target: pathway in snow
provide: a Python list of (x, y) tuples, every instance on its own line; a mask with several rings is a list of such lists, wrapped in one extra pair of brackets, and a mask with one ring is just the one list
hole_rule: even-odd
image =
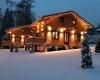
[[(80, 67), (81, 63), (81, 60), (80, 49), (75, 49), (77, 50), (68, 50), (52, 52), (39, 53), (35, 53), (31, 54), (22, 50), (21, 49), (19, 53), (10, 53), (9, 50), (0, 50), (0, 80), (99, 80), (100, 78), (100, 55), (98, 55), (93, 52), (93, 56), (94, 68), (92, 69), (85, 69), (85, 70)], [(93, 49), (92, 47), (92, 51), (94, 51)]]

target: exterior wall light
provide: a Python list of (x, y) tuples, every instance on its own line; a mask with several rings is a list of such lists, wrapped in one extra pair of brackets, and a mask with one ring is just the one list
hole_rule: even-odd
[(64, 32), (64, 29), (62, 28), (60, 28), (60, 32)]
[(23, 35), (20, 37), (24, 38), (26, 36)]
[(85, 34), (87, 34), (87, 31), (84, 31)]
[(48, 31), (51, 31), (52, 30), (51, 26), (48, 26)]
[(74, 34), (75, 32), (75, 30), (72, 30), (71, 33)]
[(13, 33), (12, 35), (13, 39), (15, 36)]
[(84, 35), (84, 32), (82, 30), (81, 35)]

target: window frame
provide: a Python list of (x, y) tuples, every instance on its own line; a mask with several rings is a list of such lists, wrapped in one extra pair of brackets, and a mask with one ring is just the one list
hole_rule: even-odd
[(52, 31), (52, 40), (59, 40), (59, 32), (55, 31)]

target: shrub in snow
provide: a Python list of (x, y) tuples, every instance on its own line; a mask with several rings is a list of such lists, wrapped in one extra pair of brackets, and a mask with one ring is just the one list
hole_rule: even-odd
[(100, 39), (99, 39), (96, 44), (95, 51), (96, 53), (100, 53)]
[(33, 53), (35, 51), (33, 43), (30, 50), (30, 53)]
[(84, 39), (82, 43), (82, 47), (81, 51), (82, 57), (81, 67), (85, 69), (88, 68), (92, 68), (92, 60), (91, 55), (90, 48), (88, 44), (87, 39)]

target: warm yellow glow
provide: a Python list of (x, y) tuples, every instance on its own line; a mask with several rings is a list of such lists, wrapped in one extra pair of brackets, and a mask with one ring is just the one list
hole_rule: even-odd
[(83, 41), (84, 37), (85, 36), (81, 35), (81, 41)]
[(40, 27), (38, 23), (36, 32), (39, 33), (39, 32)]
[(44, 23), (45, 22), (41, 22), (42, 26)]
[(22, 35), (21, 38), (24, 38), (26, 36)]
[(65, 39), (64, 38), (64, 37), (63, 33), (60, 33), (59, 38), (61, 40)]
[(21, 35), (21, 45), (24, 45), (24, 40), (25, 36), (23, 35)]
[(52, 30), (51, 26), (48, 26), (48, 31), (51, 31)]
[(42, 27), (45, 25), (41, 24), (41, 28)]
[(42, 31), (45, 29), (41, 28), (41, 32)]
[(75, 30), (72, 30), (71, 33), (74, 34), (75, 32)]
[(23, 46), (24, 42), (24, 38), (21, 38), (21, 43)]
[(37, 25), (37, 29), (39, 29), (39, 25)]
[(47, 41), (51, 41), (52, 39), (52, 34), (53, 33), (49, 32), (47, 34)]
[(14, 36), (11, 40), (11, 41), (14, 45), (15, 41), (15, 37)]
[(62, 28), (61, 27), (60, 32), (64, 32), (64, 28)]
[(82, 30), (81, 35), (84, 35), (84, 32)]
[(71, 37), (73, 41), (75, 37), (75, 36), (73, 34)]
[(15, 36), (13, 33), (12, 35), (13, 39)]
[(58, 32), (53, 32), (52, 35), (53, 39), (55, 37), (57, 40), (58, 38)]

